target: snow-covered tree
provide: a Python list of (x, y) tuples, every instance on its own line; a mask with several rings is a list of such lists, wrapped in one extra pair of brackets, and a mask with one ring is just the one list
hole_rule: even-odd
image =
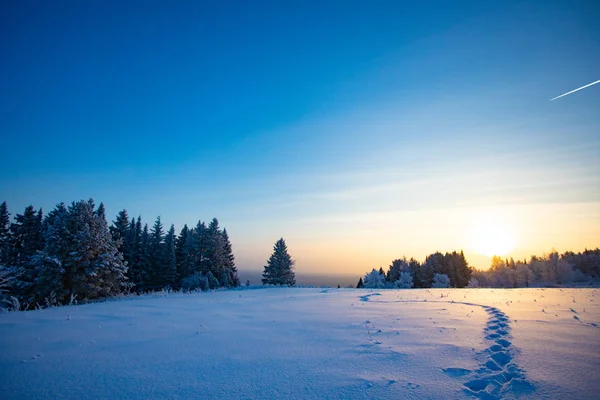
[[(64, 301), (67, 302), (69, 297), (75, 294), (79, 298), (92, 298), (108, 296), (118, 293), (127, 288), (126, 275), (127, 268), (108, 229), (108, 225), (103, 212), (94, 209), (94, 203), (92, 199), (85, 201), (73, 202), (68, 211), (67, 229), (69, 241), (67, 254), (65, 258), (61, 260), (64, 271), (63, 281), (66, 294)], [(48, 253), (48, 256), (59, 258), (59, 255)]]
[(165, 260), (163, 258), (165, 253), (164, 250), (164, 231), (160, 216), (156, 220), (150, 232), (149, 243), (149, 269), (150, 281), (149, 288), (153, 290), (161, 290), (164, 286), (162, 270), (164, 267)]
[(270, 257), (267, 264), (264, 268), (262, 279), (262, 284), (281, 285), (286, 285), (295, 286), (295, 275), (292, 268), (293, 268), (294, 262), (288, 252), (286, 243), (282, 237), (275, 243), (273, 253)]
[(8, 267), (9, 261), (10, 239), (10, 213), (9, 213), (6, 201), (0, 204), (0, 266)]
[[(141, 229), (140, 237), (140, 241), (138, 249), (135, 282), (137, 289), (143, 291), (151, 289), (151, 278), (152, 274), (151, 267), (151, 249), (150, 245), (151, 243), (149, 230), (147, 224), (144, 224), (143, 229)], [(138, 223), (140, 220), (138, 217)]]
[(213, 275), (211, 271), (208, 271), (205, 275), (210, 289), (216, 289), (220, 286), (219, 282), (215, 276)]
[(386, 286), (385, 275), (380, 271), (373, 269), (370, 273), (366, 274), (363, 281), (364, 288), (385, 288)]
[(36, 267), (32, 263), (32, 257), (44, 248), (44, 243), (42, 233), (42, 209), (36, 212), (33, 206), (29, 205), (22, 214), (15, 215), (15, 222), (11, 224), (10, 231), (10, 248), (8, 260), (9, 266), (17, 277), (14, 281), (14, 292), (21, 302), (30, 302), (34, 295), (34, 286), (36, 278)]
[(481, 286), (478, 279), (476, 277), (472, 277), (470, 280), (468, 286), (467, 284), (467, 288), (480, 288)]
[(181, 287), (185, 290), (196, 290), (201, 289), (199, 290), (205, 291), (209, 290), (209, 283), (207, 279), (202, 273), (198, 272), (184, 278), (181, 283)]
[(127, 258), (127, 253), (129, 252), (129, 248), (130, 244), (128, 239), (130, 238), (129, 231), (130, 233), (130, 223), (128, 214), (126, 209), (122, 209), (118, 214), (116, 219), (110, 227), (109, 229), (113, 239), (117, 245), (118, 249), (124, 254), (124, 258)]
[(237, 273), (237, 268), (235, 265), (235, 258), (232, 250), (232, 246), (226, 229), (223, 229), (222, 235), (222, 240), (223, 248), (222, 252), (224, 265), (223, 266), (227, 276), (229, 282), (228, 286), (236, 287), (240, 286), (240, 282)]
[(161, 270), (161, 279), (164, 285), (172, 287), (175, 283), (177, 278), (177, 270), (175, 250), (175, 229), (173, 224), (171, 226), (165, 237), (164, 246), (164, 251), (163, 260), (164, 264)]
[(395, 286), (400, 289), (409, 289), (413, 287), (413, 278), (411, 273), (409, 272), (401, 272), (398, 281), (395, 282)]
[(516, 272), (515, 270), (516, 275), (517, 287), (529, 287), (534, 281), (534, 275), (528, 265), (523, 263), (516, 265)]
[(449, 277), (445, 274), (436, 274), (435, 273), (432, 287), (435, 288), (450, 288), (450, 281)]
[(176, 240), (175, 247), (176, 267), (177, 271), (178, 281), (181, 281), (188, 276), (189, 272), (187, 244), (188, 242), (190, 232), (188, 226), (185, 224)]

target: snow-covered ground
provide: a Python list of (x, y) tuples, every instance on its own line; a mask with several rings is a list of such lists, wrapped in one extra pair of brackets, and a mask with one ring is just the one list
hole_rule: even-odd
[(291, 398), (513, 398), (597, 398), (600, 388), (600, 289), (546, 289), (396, 290), (306, 289), (284, 288), (141, 297), (125, 300), (0, 315), (0, 391), (4, 399)]

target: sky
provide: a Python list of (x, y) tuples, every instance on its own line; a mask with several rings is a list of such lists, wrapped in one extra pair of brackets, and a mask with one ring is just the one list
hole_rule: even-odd
[(552, 250), (581, 250), (600, 246), (600, 84), (555, 100), (551, 98), (600, 79), (600, 7), (593, 1), (457, 1), (453, 2), (343, 1), (196, 2), (138, 1), (24, 1), (4, 1), (0, 7), (0, 200), (6, 200), (13, 215), (30, 204), (48, 211), (58, 203), (91, 198), (104, 203), (110, 220), (123, 208), (151, 225), (157, 215), (176, 228), (217, 217), (231, 237), (239, 269), (261, 270), (277, 239), (284, 236), (299, 273), (363, 273), (372, 268), (387, 267), (393, 259), (405, 256), (423, 260), (427, 254), (463, 249), (472, 266), (486, 269), (493, 253), (523, 258)]

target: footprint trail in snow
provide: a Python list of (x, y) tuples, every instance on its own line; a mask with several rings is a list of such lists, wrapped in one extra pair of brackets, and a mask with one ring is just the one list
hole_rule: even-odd
[(518, 397), (530, 394), (535, 391), (535, 387), (528, 381), (525, 372), (516, 365), (513, 358), (513, 354), (516, 350), (510, 340), (510, 320), (502, 311), (495, 307), (481, 306), (489, 316), (484, 332), (485, 338), (493, 344), (479, 354), (485, 359), (476, 371), (463, 370), (461, 376), (456, 373), (457, 368), (443, 369), (447, 374), (456, 378), (460, 376), (469, 380), (464, 383), (466, 394), (478, 399), (499, 399), (509, 395)]
[[(514, 354), (517, 350), (511, 342), (510, 328), (510, 320), (506, 314), (497, 308), (478, 304), (463, 302), (434, 300), (429, 302), (441, 302), (451, 304), (458, 304), (483, 308), (488, 315), (488, 319), (484, 331), (485, 339), (491, 342), (490, 346), (477, 355), (482, 361), (479, 368), (475, 370), (460, 368), (448, 368), (442, 369), (446, 374), (458, 380), (463, 381), (464, 389), (462, 390), (467, 396), (480, 399), (499, 399), (507, 397), (516, 398), (529, 395), (536, 390), (535, 386), (527, 379), (525, 371), (518, 367), (514, 360)], [(413, 300), (399, 301), (387, 301), (371, 300), (371, 296), (380, 296), (379, 292), (358, 297), (362, 302), (390, 302), (407, 303), (422, 302)]]

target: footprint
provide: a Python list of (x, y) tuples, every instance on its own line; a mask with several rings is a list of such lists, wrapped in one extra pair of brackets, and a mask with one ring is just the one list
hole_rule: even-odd
[(485, 367), (490, 370), (493, 371), (501, 371), (502, 369), (497, 363), (492, 360), (488, 360), (485, 364)]
[(487, 380), (483, 379), (476, 379), (465, 383), (464, 386), (475, 392), (483, 391), (484, 390), (488, 387), (489, 383)]
[(500, 351), (504, 349), (504, 347), (498, 344), (495, 344), (488, 349), (492, 352), (496, 352)]
[(499, 365), (501, 366), (505, 366), (507, 364), (511, 361), (512, 361), (512, 358), (508, 353), (504, 352), (497, 352), (493, 354), (492, 354), (491, 358)]
[(446, 368), (442, 370), (444, 371), (443, 372), (453, 377), (459, 377), (467, 375), (471, 373), (472, 371), (467, 369), (461, 368)]
[(408, 389), (414, 390), (415, 389), (419, 389), (421, 386), (418, 384), (416, 384), (416, 385), (411, 382), (406, 383), (408, 384), (402, 386), (403, 388)]

